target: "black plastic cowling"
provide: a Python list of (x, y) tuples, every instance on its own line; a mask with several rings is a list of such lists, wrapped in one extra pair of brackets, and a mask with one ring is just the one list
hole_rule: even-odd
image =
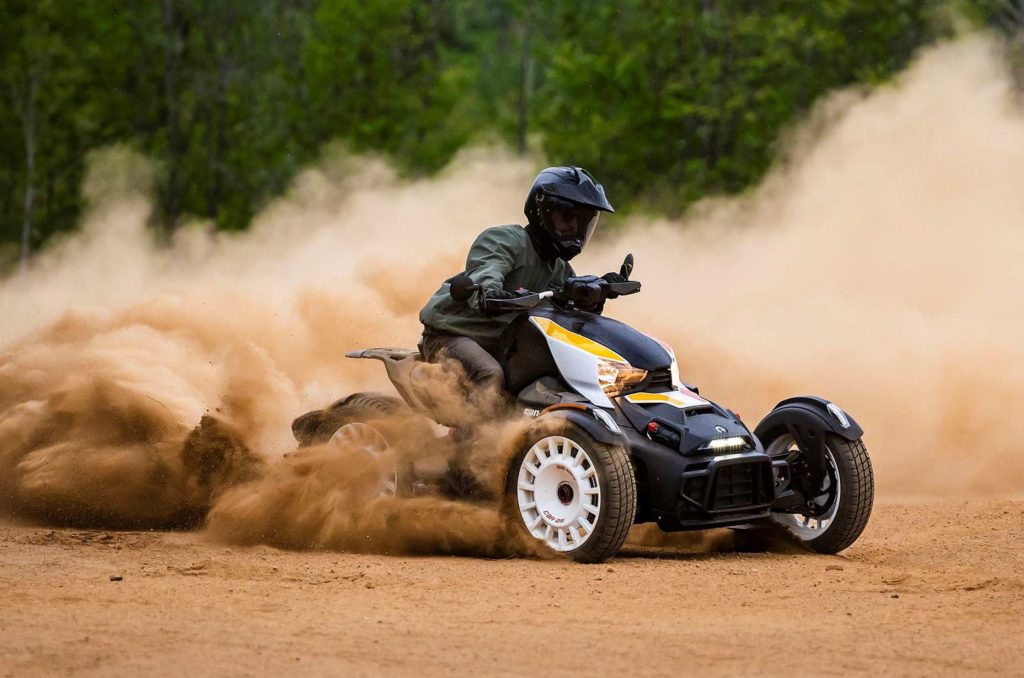
[(583, 409), (575, 407), (555, 407), (541, 417), (561, 416), (577, 425), (593, 438), (599, 442), (609, 445), (629, 446), (623, 433), (613, 431), (605, 424), (598, 420), (592, 412), (592, 408)]
[(863, 436), (864, 430), (846, 411), (839, 410), (846, 419), (846, 427), (839, 416), (830, 411), (829, 406), (838, 409), (834, 404), (822, 398), (813, 396), (798, 396), (781, 401), (756, 427), (754, 432), (760, 441), (770, 440), (778, 435), (779, 430), (787, 430), (795, 424), (800, 428), (832, 433), (850, 441), (856, 440)]
[(826, 438), (830, 433), (850, 441), (855, 441), (863, 435), (863, 430), (855, 420), (831, 402), (815, 396), (801, 396), (783, 400), (755, 427), (755, 435), (766, 449), (770, 448), (772, 441), (785, 433), (792, 435), (801, 451), (801, 458), (809, 472), (804, 481), (805, 488), (818, 488), (828, 471), (825, 454)]

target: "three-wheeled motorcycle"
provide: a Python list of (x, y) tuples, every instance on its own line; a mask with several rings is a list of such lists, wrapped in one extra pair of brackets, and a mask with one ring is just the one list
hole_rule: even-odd
[[(696, 386), (682, 382), (673, 348), (614, 319), (580, 309), (601, 306), (605, 300), (639, 292), (641, 283), (629, 280), (634, 260), (629, 254), (620, 270), (625, 282), (611, 283), (593, 276), (571, 277), (560, 290), (526, 294), (510, 300), (488, 301), (492, 311), (521, 311), (521, 318), (512, 325), (505, 370), (506, 384), (522, 416), (531, 420), (509, 454), (502, 508), (515, 527), (554, 550), (580, 562), (602, 562), (617, 553), (633, 524), (654, 522), (665, 532), (723, 527), (754, 529), (781, 523), (811, 551), (834, 554), (850, 546), (862, 533), (872, 510), (875, 482), (861, 427), (839, 406), (821, 397), (803, 396), (783, 400), (751, 430), (734, 412), (703, 397)], [(450, 426), (432, 403), (419, 351), (379, 348), (351, 352), (348, 357), (381, 360), (402, 400), (381, 394), (357, 393), (294, 420), (294, 436), (304, 445), (330, 440), (357, 441), (377, 456), (389, 450), (387, 433), (373, 429), (373, 420), (410, 410)], [(382, 493), (419, 493), (433, 491), (443, 473), (394, 460), (382, 467)], [(460, 275), (446, 283), (453, 298), (463, 303), (481, 291), (468, 276)]]

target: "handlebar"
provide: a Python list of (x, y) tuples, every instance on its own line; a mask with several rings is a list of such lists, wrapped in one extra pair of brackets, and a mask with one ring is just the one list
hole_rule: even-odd
[(532, 293), (519, 297), (507, 299), (489, 299), (485, 300), (485, 304), (491, 308), (497, 308), (508, 307), (508, 311), (517, 310), (527, 310), (535, 307), (547, 299), (555, 297), (555, 291), (544, 291), (546, 292)]
[[(610, 283), (596, 276), (577, 276), (566, 280), (561, 290), (555, 291), (551, 290), (537, 293), (528, 292), (518, 297), (506, 299), (489, 299), (485, 300), (487, 310), (501, 309), (505, 312), (520, 310), (529, 310), (550, 299), (558, 303), (570, 306), (596, 307), (607, 299), (637, 293), (641, 288), (641, 283), (636, 281), (628, 281), (617, 283)], [(450, 280), (450, 294), (457, 301), (465, 303), (476, 293), (481, 292), (481, 286), (473, 282), (469, 276), (462, 274)]]
[(609, 290), (619, 295), (620, 296), (634, 294), (640, 291), (641, 287), (641, 283), (637, 281), (628, 281), (621, 283), (607, 283)]

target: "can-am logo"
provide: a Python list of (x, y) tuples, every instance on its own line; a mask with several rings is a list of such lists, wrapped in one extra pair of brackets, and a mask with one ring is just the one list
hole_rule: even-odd
[(723, 434), (727, 432), (727, 429), (724, 427), (719, 425), (715, 427), (716, 432), (720, 433), (724, 433)]
[(565, 522), (565, 519), (556, 517), (546, 510), (544, 510), (543, 514), (548, 520), (550, 522), (557, 524), (561, 524)]

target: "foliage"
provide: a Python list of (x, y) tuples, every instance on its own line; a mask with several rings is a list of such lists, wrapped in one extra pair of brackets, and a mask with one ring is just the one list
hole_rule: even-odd
[[(707, 193), (736, 192), (756, 181), (770, 163), (779, 133), (827, 90), (850, 83), (879, 83), (901, 68), (919, 46), (943, 34), (934, 0), (593, 0), (589, 2), (514, 0), (151, 0), (0, 0), (0, 195), (0, 244), (26, 242), (34, 250), (52, 233), (74, 226), (82, 205), (81, 186), (84, 159), (91, 150), (122, 143), (159, 162), (157, 226), (170, 231), (185, 218), (207, 218), (223, 229), (239, 229), (331, 140), (341, 139), (353, 150), (387, 153), (403, 173), (436, 172), (467, 142), (498, 138), (522, 150), (533, 144), (555, 163), (580, 163), (598, 173), (620, 208), (640, 205), (676, 212)], [(978, 20), (1005, 21), (1016, 0), (978, 0)]]
[(564, 2), (555, 22), (573, 27), (554, 52), (537, 114), (552, 157), (572, 157), (584, 165), (611, 171), (615, 185), (672, 211), (708, 193), (737, 191), (759, 178), (772, 158), (772, 144), (784, 127), (828, 89), (855, 82), (872, 83), (884, 80), (907, 62), (913, 51), (933, 34), (928, 29), (929, 6), (925, 0), (866, 0), (826, 3), (793, 0), (705, 1), (596, 1), (587, 15), (579, 15), (575, 3)]

